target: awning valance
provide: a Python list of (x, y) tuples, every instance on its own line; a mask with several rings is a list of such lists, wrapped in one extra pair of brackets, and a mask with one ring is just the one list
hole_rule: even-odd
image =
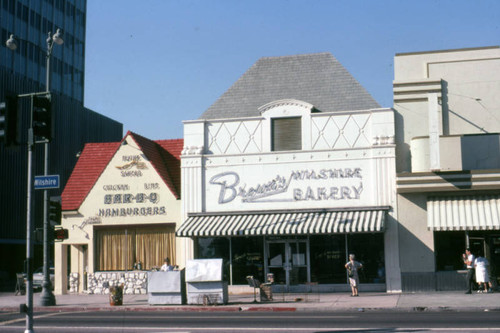
[(296, 235), (367, 232), (384, 232), (385, 213), (390, 207), (381, 207), (366, 209), (332, 210), (286, 211), (260, 212), (230, 213), (203, 213), (189, 214), (187, 219), (178, 230), (176, 234), (181, 237), (234, 236), (273, 235)]
[(482, 196), (437, 197), (429, 197), (427, 201), (428, 228), (432, 230), (496, 230), (500, 229), (500, 195), (484, 195)]

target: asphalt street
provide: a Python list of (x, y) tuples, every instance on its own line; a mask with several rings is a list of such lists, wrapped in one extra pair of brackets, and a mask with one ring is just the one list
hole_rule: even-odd
[[(74, 333), (85, 332), (192, 332), (200, 333), (211, 332), (333, 332), (500, 332), (500, 313), (487, 311), (479, 312), (460, 311), (440, 312), (397, 312), (380, 310), (367, 312), (305, 312), (301, 313), (283, 312), (223, 312), (211, 313), (189, 312), (132, 312), (128, 311), (94, 312), (54, 312), (38, 313), (35, 317), (34, 331), (42, 333), (70, 332)], [(0, 319), (0, 332), (19, 332), (25, 329), (23, 316), (13, 313), (2, 313)]]
[[(283, 294), (276, 293), (270, 302), (255, 301), (253, 294), (229, 295), (228, 305), (149, 305), (148, 295), (124, 295), (123, 306), (110, 306), (108, 295), (69, 294), (56, 296), (56, 306), (39, 306), (40, 293), (34, 294), (34, 331), (55, 333), (62, 332), (194, 332), (381, 332), (500, 332), (500, 293), (467, 295), (462, 291), (450, 292), (406, 293), (361, 293), (359, 297), (350, 297), (349, 293)], [(0, 332), (20, 332), (26, 330), (26, 315), (19, 313), (20, 304), (27, 303), (26, 295), (17, 296), (13, 293), (0, 293)]]

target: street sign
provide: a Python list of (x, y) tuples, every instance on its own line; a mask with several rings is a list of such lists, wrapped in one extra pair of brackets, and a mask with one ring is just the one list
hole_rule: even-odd
[(35, 190), (42, 189), (50, 189), (59, 188), (59, 175), (48, 175), (46, 176), (35, 176), (34, 184), (34, 188)]

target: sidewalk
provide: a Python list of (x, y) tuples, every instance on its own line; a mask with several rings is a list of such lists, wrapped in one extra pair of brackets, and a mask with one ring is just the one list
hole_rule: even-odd
[[(402, 294), (374, 293), (361, 293), (359, 297), (350, 297), (350, 293), (295, 294), (275, 294), (272, 302), (254, 302), (254, 295), (230, 295), (228, 305), (148, 305), (148, 295), (124, 295), (123, 306), (109, 306), (108, 295), (94, 295), (78, 294), (56, 295), (56, 305), (45, 307), (38, 305), (40, 293), (34, 293), (34, 312), (51, 311), (188, 311), (318, 311), (324, 312), (333, 311), (365, 311), (382, 310), (405, 311), (500, 311), (500, 293), (467, 295), (462, 292), (432, 292), (428, 293)], [(0, 293), (0, 311), (19, 311), (19, 304), (26, 303), (26, 296), (16, 296), (12, 293)]]

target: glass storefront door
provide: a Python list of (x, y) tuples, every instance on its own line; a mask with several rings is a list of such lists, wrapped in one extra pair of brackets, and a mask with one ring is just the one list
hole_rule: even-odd
[(274, 279), (275, 283), (282, 284), (288, 286), (303, 284), (310, 282), (309, 253), (309, 244), (308, 239), (280, 239), (278, 240), (269, 240), (266, 242), (267, 250), (267, 272), (274, 274)]

